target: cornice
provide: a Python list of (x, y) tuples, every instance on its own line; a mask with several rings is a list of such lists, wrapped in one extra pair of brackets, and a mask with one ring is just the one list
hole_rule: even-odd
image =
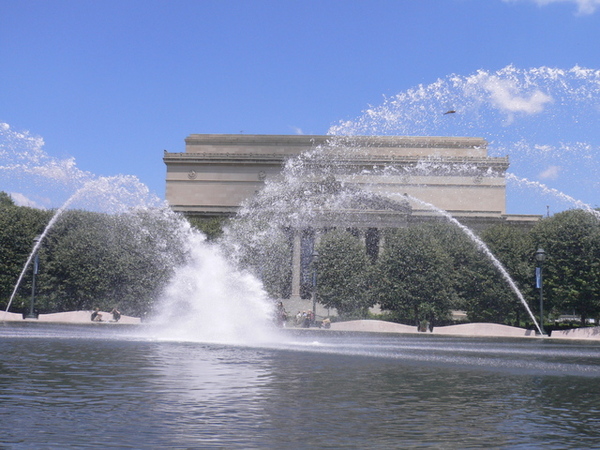
[(454, 149), (487, 148), (487, 143), (486, 139), (475, 137), (399, 136), (341, 136), (319, 135), (277, 135), (215, 134), (191, 134), (185, 139), (186, 145), (192, 146), (201, 145), (209, 145), (213, 146), (226, 145), (271, 146), (285, 146), (312, 147), (329, 143), (334, 147), (341, 145), (355, 147), (424, 148), (443, 148)]
[[(508, 168), (509, 162), (508, 156), (500, 157), (441, 156), (410, 156), (378, 155), (342, 156), (336, 155), (337, 159), (331, 162), (332, 165), (344, 166), (367, 165), (415, 165), (420, 163), (443, 164), (464, 164), (480, 166), (500, 166)], [(268, 163), (275, 164), (281, 164), (289, 158), (287, 155), (275, 154), (235, 153), (171, 153), (165, 151), (163, 161), (167, 164), (179, 163), (218, 164), (249, 164), (253, 163), (260, 164)], [(317, 166), (324, 164), (322, 160), (307, 161), (307, 164)]]

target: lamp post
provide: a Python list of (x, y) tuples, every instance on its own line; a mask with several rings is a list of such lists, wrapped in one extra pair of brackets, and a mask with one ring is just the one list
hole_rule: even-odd
[(316, 319), (316, 312), (317, 290), (317, 272), (319, 259), (319, 255), (317, 251), (314, 251), (312, 255), (313, 275), (312, 286), (313, 284), (312, 295), (312, 303), (313, 321), (317, 320)]
[(30, 319), (38, 319), (34, 311), (35, 295), (35, 279), (38, 272), (39, 264), (39, 256), (36, 248), (41, 238), (40, 234), (34, 238), (34, 248), (35, 252), (33, 262), (32, 288), (30, 303), (30, 308), (29, 312), (25, 318)]
[(544, 334), (544, 328), (543, 324), (544, 320), (543, 311), (543, 276), (542, 274), (543, 264), (546, 258), (546, 254), (544, 250), (540, 246), (535, 254), (535, 258), (537, 263), (536, 272), (536, 286), (539, 290), (540, 294), (540, 329), (543, 336)]

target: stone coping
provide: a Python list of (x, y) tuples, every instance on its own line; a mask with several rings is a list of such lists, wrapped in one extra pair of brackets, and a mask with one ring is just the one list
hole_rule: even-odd
[[(377, 320), (354, 320), (356, 321), (337, 322), (333, 322), (330, 329), (337, 331), (366, 332), (397, 333), (405, 333), (433, 335), (446, 335), (480, 337), (539, 337), (533, 330), (492, 323), (471, 323), (455, 325), (436, 327), (431, 331), (419, 333), (416, 326), (411, 326)], [(555, 330), (549, 338), (558, 339), (600, 340), (600, 327), (591, 327), (567, 330)]]
[(581, 328), (565, 330), (556, 330), (552, 332), (551, 336), (552, 338), (569, 339), (589, 339), (600, 340), (600, 327), (584, 327), (586, 328)]
[[(417, 327), (379, 320), (356, 320), (341, 322), (333, 322), (330, 329), (336, 331), (383, 333), (395, 333), (437, 335), (446, 335), (480, 337), (538, 337), (534, 331), (505, 325), (490, 323), (471, 323), (438, 327), (434, 327), (433, 331), (419, 333)], [(22, 314), (0, 311), (0, 321), (27, 322), (94, 324), (98, 323), (127, 324), (141, 324), (141, 318), (122, 315), (119, 322), (112, 322), (112, 314), (105, 311), (100, 311), (104, 320), (100, 322), (91, 322), (91, 311), (74, 311), (39, 315), (38, 319), (23, 319)], [(553, 339), (588, 340), (600, 340), (600, 327), (588, 327), (566, 330), (554, 330), (549, 338)]]

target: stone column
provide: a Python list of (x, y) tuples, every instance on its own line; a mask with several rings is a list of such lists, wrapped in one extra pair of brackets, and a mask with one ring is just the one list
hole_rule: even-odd
[(292, 260), (292, 279), (291, 300), (297, 300), (301, 299), (300, 292), (301, 270), (301, 230), (295, 229), (293, 231)]

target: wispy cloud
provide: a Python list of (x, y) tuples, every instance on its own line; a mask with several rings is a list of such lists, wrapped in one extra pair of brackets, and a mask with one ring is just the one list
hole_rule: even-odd
[(298, 127), (292, 126), (291, 128), (297, 136), (298, 135), (304, 135), (304, 133), (302, 129)]
[(514, 113), (536, 114), (543, 111), (546, 104), (552, 101), (552, 97), (537, 89), (527, 95), (522, 95), (517, 86), (509, 80), (503, 80), (495, 76), (491, 76), (487, 81), (483, 87), (489, 92), (492, 101), (494, 105), (505, 112)]
[(505, 0), (503, 1), (512, 3), (517, 2), (522, 2), (526, 1), (535, 3), (540, 6), (545, 6), (554, 3), (571, 3), (576, 5), (578, 15), (589, 15), (595, 13), (598, 7), (600, 7), (600, 0)]
[(14, 192), (10, 192), (9, 194), (17, 206), (23, 206), (35, 208), (40, 209), (47, 209), (42, 206), (35, 201), (29, 198), (22, 193)]
[(40, 176), (51, 182), (60, 183), (84, 182), (90, 178), (91, 174), (78, 168), (74, 158), (58, 159), (46, 153), (44, 149), (45, 142), (41, 137), (33, 136), (27, 131), (18, 131), (12, 130), (9, 124), (0, 122), (0, 170), (20, 172)]
[(553, 180), (558, 178), (561, 167), (559, 166), (550, 166), (545, 170), (543, 171), (538, 175), (540, 179), (549, 180)]

